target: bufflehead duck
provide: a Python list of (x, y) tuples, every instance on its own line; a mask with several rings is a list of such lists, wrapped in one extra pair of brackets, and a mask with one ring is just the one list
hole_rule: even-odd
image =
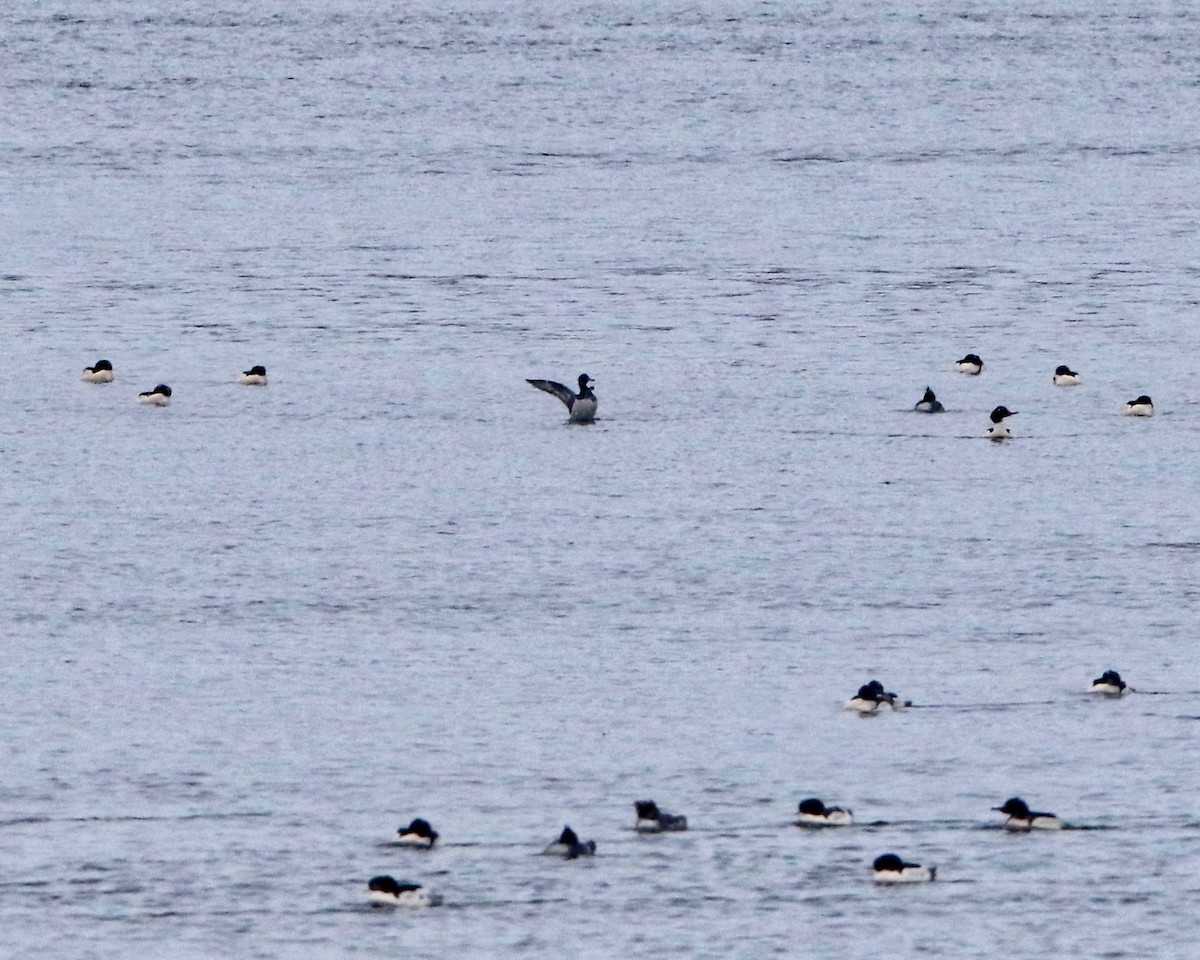
[(924, 867), (920, 865), (906, 862), (897, 855), (889, 853), (877, 857), (873, 864), (873, 875), (876, 883), (913, 883), (930, 882), (934, 880), (936, 875), (936, 867)]
[(1047, 830), (1061, 830), (1063, 825), (1059, 817), (1052, 813), (1031, 811), (1027, 805), (1021, 798), (1014, 797), (1009, 799), (1001, 806), (992, 809), (1006, 814), (1008, 818), (1004, 825), (1006, 829), (1014, 831), (1027, 831), (1032, 829)]
[(84, 368), (81, 379), (85, 382), (97, 384), (102, 383), (108, 383), (112, 382), (115, 376), (111, 362), (106, 359), (100, 359), (93, 366)]
[(1017, 414), (1017, 411), (1009, 411), (1005, 406), (997, 406), (990, 415), (991, 425), (986, 432), (986, 436), (992, 440), (999, 441), (1011, 437), (1011, 431), (1003, 422), (1005, 418)]
[(1120, 696), (1129, 691), (1127, 684), (1122, 680), (1118, 672), (1111, 670), (1106, 670), (1102, 676), (1092, 681), (1089, 692), (1111, 696)]
[(955, 364), (955, 368), (958, 372), (970, 375), (980, 375), (984, 365), (980, 357), (975, 354), (968, 354)]
[(910, 706), (910, 702), (899, 703), (896, 694), (886, 691), (881, 683), (875, 679), (860, 687), (857, 693), (843, 704), (844, 709), (865, 713), (875, 713), (882, 705), (897, 709), (902, 706)]
[(431, 893), (419, 884), (399, 882), (390, 876), (383, 875), (372, 878), (368, 884), (368, 896), (372, 903), (389, 906), (420, 907), (436, 906), (441, 903), (441, 897)]
[(171, 401), (172, 391), (170, 387), (164, 384), (159, 384), (153, 390), (140, 393), (137, 400), (141, 403), (162, 406), (169, 405)]
[(397, 844), (407, 846), (429, 848), (433, 846), (439, 835), (431, 826), (429, 822), (423, 819), (416, 818), (408, 826), (398, 829), (394, 840)]
[(637, 817), (635, 828), (638, 832), (651, 833), (684, 831), (688, 828), (686, 816), (673, 814), (660, 810), (653, 800), (634, 802)]
[(582, 373), (578, 378), (579, 390), (578, 394), (571, 393), (570, 389), (559, 383), (553, 381), (537, 379), (527, 379), (528, 383), (539, 389), (557, 396), (568, 408), (570, 422), (577, 423), (591, 422), (595, 416), (597, 408), (597, 399), (590, 386), (595, 382), (587, 375)]
[(582, 843), (575, 832), (568, 826), (564, 826), (563, 830), (558, 839), (550, 844), (543, 850), (543, 854), (558, 856), (568, 859), (594, 855), (596, 848), (596, 843), (592, 840)]
[(265, 367), (261, 365), (255, 365), (250, 370), (244, 371), (240, 377), (238, 382), (245, 385), (267, 385), (267, 373)]
[(838, 807), (828, 807), (818, 798), (809, 798), (799, 802), (797, 818), (795, 822), (797, 826), (847, 826), (853, 823), (852, 811)]
[(1125, 414), (1132, 416), (1147, 417), (1154, 415), (1154, 409), (1152, 401), (1150, 397), (1146, 395), (1142, 395), (1133, 400), (1126, 403)]
[(1056, 369), (1053, 378), (1053, 384), (1059, 386), (1069, 386), (1081, 384), (1081, 378), (1079, 374), (1073, 371), (1066, 365), (1059, 365)]
[(914, 408), (917, 412), (932, 413), (939, 413), (944, 412), (944, 408), (941, 402), (938, 401), (933, 391), (927, 385), (923, 398), (915, 404)]

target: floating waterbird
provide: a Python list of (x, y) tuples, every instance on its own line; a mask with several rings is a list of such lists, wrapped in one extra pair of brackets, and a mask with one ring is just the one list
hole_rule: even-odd
[(908, 863), (897, 855), (889, 853), (877, 857), (873, 864), (873, 876), (876, 883), (915, 883), (930, 882), (934, 880), (936, 875), (936, 867), (924, 867), (918, 864)]
[(637, 817), (635, 828), (638, 832), (649, 833), (670, 832), (683, 831), (687, 829), (687, 816), (673, 814), (663, 811), (651, 800), (634, 802)]
[(100, 359), (93, 366), (84, 368), (81, 379), (85, 382), (96, 384), (113, 382), (115, 375), (111, 362), (106, 359)]
[(164, 384), (159, 384), (151, 390), (139, 394), (138, 399), (139, 403), (161, 406), (165, 406), (171, 404), (172, 391), (170, 387)]
[(945, 411), (942, 402), (938, 401), (933, 391), (927, 385), (923, 398), (915, 404), (914, 408), (917, 412), (930, 413), (940, 413)]
[(1009, 416), (1016, 415), (1017, 411), (1009, 411), (1005, 406), (997, 406), (990, 414), (991, 425), (986, 431), (986, 436), (990, 439), (996, 441), (1007, 439), (1012, 435), (1010, 430), (1003, 421)]
[(1008, 818), (1004, 825), (1006, 829), (1014, 831), (1026, 831), (1034, 829), (1043, 830), (1057, 830), (1062, 829), (1063, 824), (1057, 815), (1048, 812), (1032, 811), (1020, 797), (1012, 797), (1001, 806), (991, 809), (1006, 814)]
[(827, 807), (819, 798), (808, 798), (799, 803), (797, 816), (795, 822), (799, 826), (847, 826), (853, 824), (853, 815), (851, 810), (838, 807)]
[(587, 374), (581, 374), (578, 379), (579, 389), (578, 394), (572, 393), (568, 387), (554, 381), (535, 379), (527, 379), (528, 383), (537, 388), (558, 397), (566, 406), (569, 412), (569, 420), (574, 423), (585, 423), (593, 421), (597, 408), (597, 399), (591, 387), (594, 382)]

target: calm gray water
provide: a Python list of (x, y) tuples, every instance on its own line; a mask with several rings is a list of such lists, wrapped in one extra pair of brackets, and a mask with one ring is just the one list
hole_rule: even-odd
[[(0, 381), (0, 637), (0, 955), (13, 958), (422, 957), (1107, 956), (1181, 956), (1199, 934), (1200, 674), (1193, 651), (1200, 604), (1200, 408), (1195, 377), (1200, 181), (1200, 14), (1189, 4), (1031, 2), (576, 4), (314, 2), (46, 4), (17, 0), (0, 12), (0, 214), (5, 375)], [(367, 909), (365, 880), (384, 872), (436, 888), (446, 905), (421, 913)], [(525, 377), (573, 381), (581, 370), (596, 378), (601, 419), (579, 428)], [(989, 809), (1014, 793), (1086, 830), (1010, 837)], [(876, 890), (868, 864), (887, 850), (940, 867), (933, 886)], [(873, 676), (927, 709), (861, 720), (839, 704)], [(806, 795), (853, 807), (863, 826), (816, 835), (788, 825)], [(631, 802), (649, 796), (692, 820), (686, 835), (637, 837)], [(600, 845), (594, 861), (562, 862), (533, 855), (567, 823)], [(429, 817), (444, 842), (426, 855), (387, 846), (397, 825)], [(1095, 703), (1081, 691), (1110, 666), (1146, 693)], [(980, 439), (995, 404), (1020, 411), (1007, 445)], [(79, 369), (106, 356), (118, 370), (111, 386), (80, 384)], [(927, 383), (949, 408), (940, 418), (910, 412)], [(133, 402), (159, 381), (176, 391), (167, 410)], [(1119, 415), (1140, 392), (1154, 396), (1154, 420)], [(233, 382), (255, 362), (271, 371), (265, 390)], [(1082, 371), (1083, 387), (1052, 388), (1057, 363)], [(969, 350), (987, 361), (978, 379), (951, 370)]]

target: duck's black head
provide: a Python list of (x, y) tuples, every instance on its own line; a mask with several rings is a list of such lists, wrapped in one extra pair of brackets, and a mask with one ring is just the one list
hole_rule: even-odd
[(1139, 405), (1152, 405), (1152, 399), (1147, 395), (1141, 395), (1129, 403), (1128, 406)]
[(413, 885), (402, 885), (396, 881), (392, 876), (382, 875), (371, 879), (368, 884), (368, 889), (374, 891), (397, 895), (405, 889), (414, 889)]
[(579, 389), (581, 394), (588, 394), (590, 387), (594, 385), (594, 380), (585, 373), (582, 373), (578, 379)]
[(880, 856), (875, 859), (873, 865), (874, 871), (902, 871), (905, 865), (904, 861), (899, 856), (889, 853)]
[(255, 365), (249, 370), (244, 372), (245, 375), (252, 376), (266, 376), (266, 370), (264, 366), (260, 365)]
[(1055, 376), (1073, 376), (1076, 374), (1066, 365), (1059, 365), (1055, 371)]
[(990, 418), (993, 423), (999, 424), (1004, 419), (1017, 413), (1016, 411), (1009, 411), (1005, 406), (998, 406), (990, 413)]
[(936, 397), (933, 391), (927, 386), (921, 401), (923, 403), (932, 403), (936, 402)]
[(159, 394), (168, 397), (172, 396), (172, 390), (168, 385), (162, 384), (158, 384), (151, 393)]
[(106, 359), (101, 359), (91, 368), (93, 372), (106, 371), (112, 371), (113, 369), (111, 362)]
[(1003, 805), (992, 809), (1004, 813), (1011, 817), (1028, 818), (1030, 814), (1030, 810), (1027, 804), (1019, 797), (1011, 797)]
[(982, 366), (982, 359), (977, 355), (972, 353), (965, 356), (959, 363), (970, 364)]
[(816, 816), (823, 816), (827, 811), (827, 809), (821, 800), (817, 798), (808, 798), (799, 802), (798, 813)]
[(1111, 670), (1107, 670), (1100, 677), (1093, 681), (1093, 685), (1105, 684), (1114, 686), (1123, 691), (1127, 685), (1122, 679), (1117, 671)]
[(413, 834), (425, 838), (436, 839), (438, 835), (429, 822), (421, 818), (417, 818), (412, 821), (407, 828), (401, 831), (406, 834)]
[(645, 801), (638, 801), (634, 803), (638, 819), (658, 820), (660, 812), (655, 802), (651, 800)]

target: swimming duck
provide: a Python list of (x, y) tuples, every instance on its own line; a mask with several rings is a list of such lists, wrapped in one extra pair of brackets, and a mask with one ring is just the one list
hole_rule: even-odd
[(923, 398), (915, 404), (914, 408), (917, 412), (932, 413), (939, 413), (944, 412), (944, 408), (941, 402), (938, 401), (933, 391), (927, 385)]
[(1132, 416), (1146, 417), (1153, 416), (1154, 412), (1154, 408), (1151, 398), (1146, 395), (1141, 395), (1134, 400), (1127, 402), (1125, 409), (1126, 414)]
[[(865, 713), (875, 713), (882, 705), (898, 709), (897, 695), (886, 691), (881, 683), (875, 679), (860, 687), (857, 693), (843, 704), (844, 709)], [(903, 706), (911, 705), (906, 702)]]
[(986, 431), (986, 436), (990, 439), (996, 441), (1007, 439), (1012, 435), (1007, 425), (1003, 423), (1004, 419), (1018, 413), (1014, 411), (1009, 411), (1005, 406), (997, 406), (990, 415), (991, 425)]
[(152, 390), (140, 393), (138, 397), (138, 402), (145, 404), (164, 406), (171, 404), (172, 391), (170, 387), (164, 384), (159, 384)]
[(1073, 371), (1066, 365), (1059, 365), (1056, 369), (1053, 378), (1054, 385), (1061, 386), (1069, 386), (1081, 384), (1081, 378), (1079, 374)]
[(1092, 681), (1089, 692), (1118, 697), (1129, 691), (1127, 684), (1122, 680), (1118, 672), (1111, 670), (1107, 670), (1098, 678)]
[(980, 375), (984, 365), (982, 359), (977, 355), (972, 353), (967, 355), (955, 364), (955, 368), (958, 372), (970, 375)]
[(436, 906), (441, 903), (441, 897), (433, 894), (419, 884), (399, 882), (390, 876), (383, 875), (372, 878), (368, 884), (368, 897), (375, 904), (389, 906), (422, 907)]
[(439, 835), (431, 826), (429, 822), (423, 819), (416, 818), (407, 827), (399, 828), (395, 836), (395, 843), (406, 846), (430, 848), (434, 845)]
[(634, 802), (637, 817), (635, 828), (638, 832), (651, 833), (685, 831), (687, 827), (687, 816), (673, 814), (660, 810), (653, 800)]
[(559, 383), (553, 381), (537, 379), (527, 379), (528, 384), (556, 396), (568, 407), (570, 423), (587, 423), (594, 419), (597, 408), (597, 399), (590, 386), (595, 383), (587, 374), (581, 374), (578, 379), (579, 389), (578, 394), (571, 393), (570, 389)]
[(1061, 830), (1063, 825), (1059, 817), (1052, 813), (1032, 811), (1020, 797), (1012, 797), (1001, 806), (991, 809), (1006, 814), (1008, 818), (1004, 825), (1006, 829), (1014, 831), (1027, 831), (1032, 829), (1045, 830)]
[(543, 850), (543, 854), (563, 857), (565, 859), (573, 859), (583, 856), (595, 855), (596, 843), (592, 840), (582, 843), (575, 832), (568, 826), (564, 826), (563, 830), (558, 839), (550, 844)]
[(853, 824), (853, 815), (851, 810), (836, 807), (828, 807), (818, 798), (809, 798), (799, 802), (797, 818), (795, 822), (797, 826), (847, 826)]
[(934, 880), (936, 875), (936, 867), (924, 867), (918, 864), (905, 862), (897, 855), (889, 853), (877, 857), (873, 864), (873, 875), (876, 883), (911, 883), (930, 882)]
[(245, 385), (267, 385), (267, 373), (265, 367), (261, 365), (255, 365), (250, 370), (244, 371), (239, 378), (238, 382)]
[(111, 362), (106, 359), (100, 359), (93, 366), (84, 368), (81, 379), (85, 382), (96, 384), (112, 382), (115, 376)]

